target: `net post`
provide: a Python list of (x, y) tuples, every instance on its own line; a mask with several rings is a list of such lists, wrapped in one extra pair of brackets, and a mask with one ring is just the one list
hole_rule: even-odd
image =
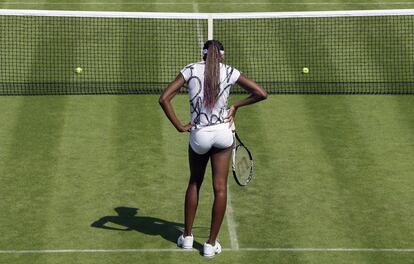
[(213, 18), (212, 14), (209, 14), (208, 17), (208, 40), (212, 40), (213, 38)]

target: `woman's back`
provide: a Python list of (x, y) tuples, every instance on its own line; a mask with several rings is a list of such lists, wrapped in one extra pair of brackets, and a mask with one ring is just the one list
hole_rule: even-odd
[(200, 127), (223, 123), (224, 123), (227, 116), (227, 111), (228, 107), (227, 102), (231, 87), (235, 84), (241, 73), (236, 69), (223, 63), (219, 63), (219, 83), (214, 106), (211, 110), (205, 105), (205, 70), (206, 62), (202, 61), (197, 63), (189, 64), (180, 71), (188, 85), (190, 102), (191, 121), (195, 125)]

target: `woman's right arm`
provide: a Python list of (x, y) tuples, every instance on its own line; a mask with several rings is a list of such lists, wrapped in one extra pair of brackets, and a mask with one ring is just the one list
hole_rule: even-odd
[(267, 93), (262, 87), (252, 80), (246, 77), (245, 75), (241, 74), (237, 82), (235, 82), (250, 93), (250, 96), (241, 100), (234, 102), (232, 106), (230, 107), (227, 119), (230, 124), (232, 124), (234, 120), (234, 118), (238, 108), (244, 106), (252, 104), (266, 99), (267, 97)]
[(190, 130), (193, 125), (189, 124), (183, 125), (180, 121), (176, 115), (172, 105), (171, 102), (172, 98), (176, 95), (185, 82), (185, 80), (182, 74), (180, 74), (182, 73), (178, 74), (175, 80), (169, 84), (165, 90), (164, 90), (159, 99), (159, 103), (168, 118), (174, 126), (179, 132), (185, 132)]

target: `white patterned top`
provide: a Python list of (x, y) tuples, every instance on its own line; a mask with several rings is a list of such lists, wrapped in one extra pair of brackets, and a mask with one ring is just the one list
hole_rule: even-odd
[(205, 61), (200, 61), (202, 62), (193, 63), (186, 66), (180, 71), (188, 85), (190, 102), (191, 122), (197, 127), (201, 127), (224, 123), (227, 116), (228, 106), (228, 98), (231, 88), (237, 81), (240, 76), (240, 71), (228, 65), (220, 63), (220, 83), (219, 87), (220, 89), (217, 101), (211, 112), (205, 108), (204, 101), (204, 77)]

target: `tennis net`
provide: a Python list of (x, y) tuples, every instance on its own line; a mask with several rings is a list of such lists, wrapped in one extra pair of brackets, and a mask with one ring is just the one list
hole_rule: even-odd
[[(205, 40), (213, 38), (222, 41), (226, 49), (225, 63), (232, 65), (260, 84), (270, 93), (399, 94), (414, 94), (414, 10), (340, 11), (326, 12), (208, 14), (101, 12), (18, 10), (0, 10), (0, 95), (94, 94), (160, 93), (176, 75), (181, 68), (187, 64), (201, 59), (201, 47)], [(235, 87), (234, 92), (244, 92), (240, 87)]]

